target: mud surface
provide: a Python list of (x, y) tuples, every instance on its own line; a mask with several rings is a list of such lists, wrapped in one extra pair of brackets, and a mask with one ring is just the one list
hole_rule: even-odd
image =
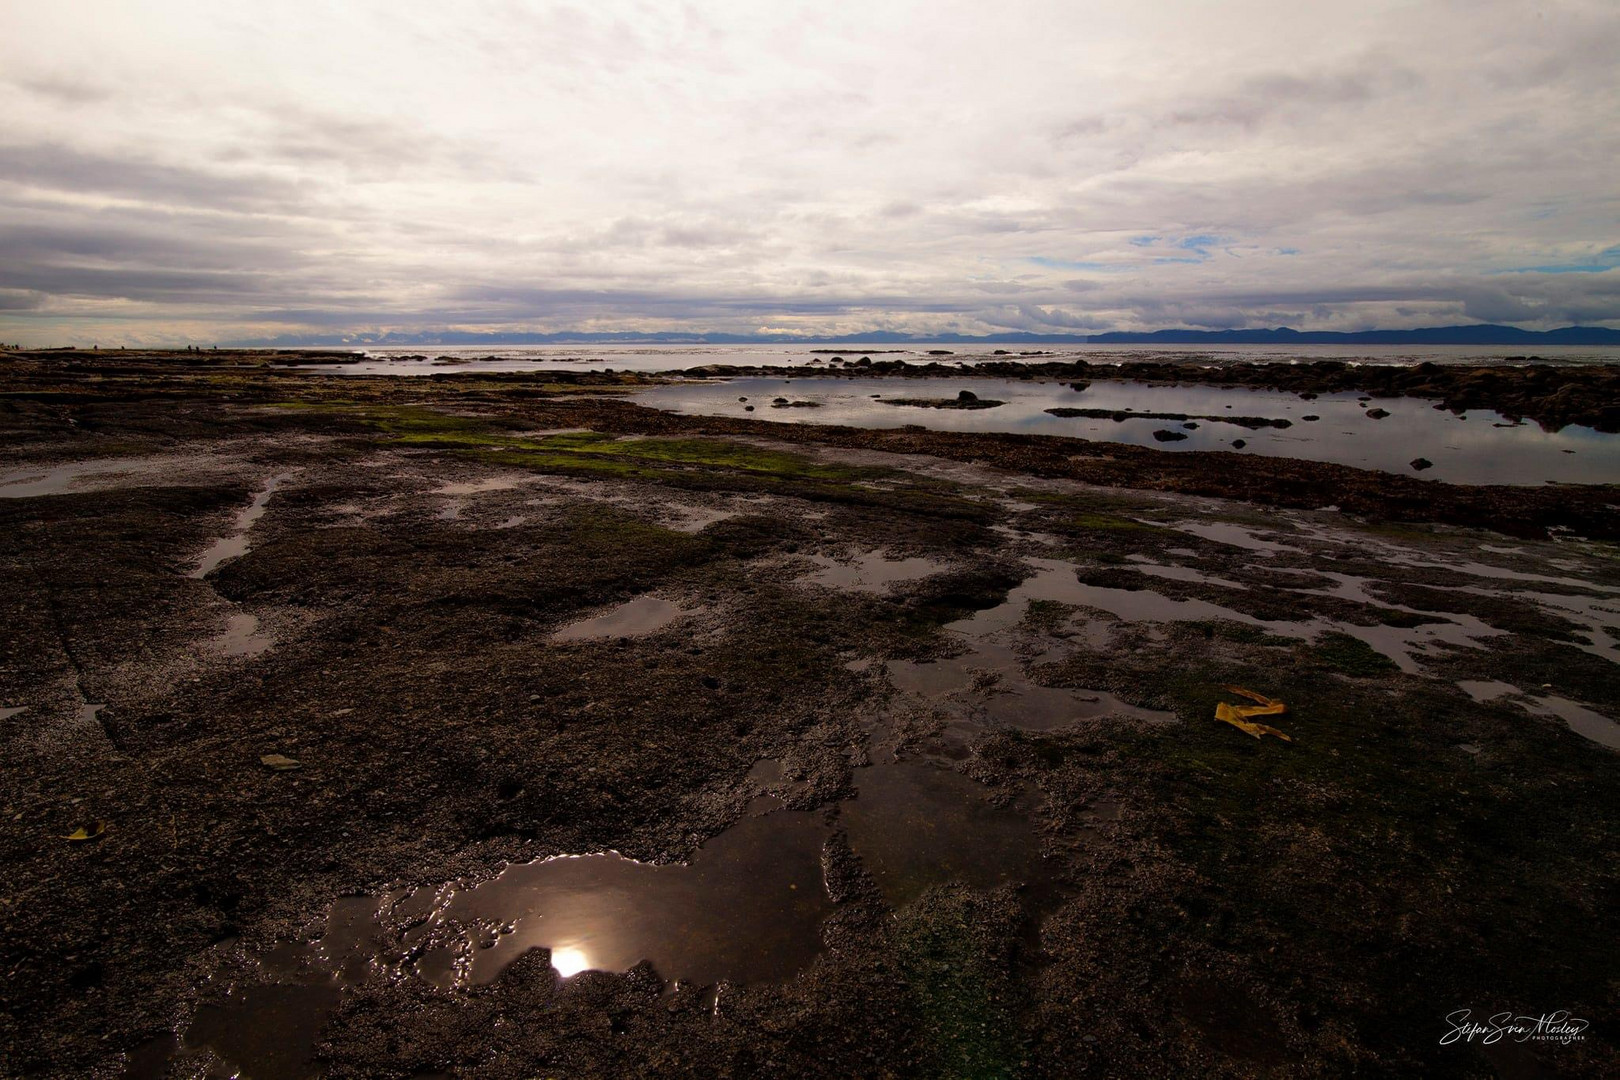
[[(1447, 1077), (1615, 1075), (1620, 817), (1620, 585), (1611, 489), (1492, 493), (1308, 465), (1156, 451), (1048, 438), (869, 431), (663, 415), (612, 399), (621, 376), (349, 380), (260, 367), (81, 358), (0, 368), (0, 472), (18, 481), (0, 502), (0, 738), (4, 738), (1, 1072), (23, 1076)], [(1449, 1013), (1582, 1017), (1582, 1040), (1441, 1046)], [(1285, 701), (1284, 743), (1212, 719), (1234, 685)]]

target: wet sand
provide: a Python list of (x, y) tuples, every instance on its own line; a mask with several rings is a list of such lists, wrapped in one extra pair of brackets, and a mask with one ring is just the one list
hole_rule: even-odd
[[(613, 376), (347, 380), (283, 370), (129, 360), (7, 364), (0, 488), (7, 885), (0, 1057), (16, 1075), (71, 1076), (1192, 1076), (1493, 1075), (1501, 1056), (1439, 1045), (1446, 1013), (1567, 1010), (1594, 1023), (1583, 1042), (1524, 1046), (1510, 1065), (1570, 1076), (1612, 1075), (1620, 750), (1620, 585), (1613, 489), (1473, 489), (1325, 465), (1016, 435), (847, 428), (660, 413), (601, 395), (634, 384)], [(1212, 717), (1234, 685), (1285, 701), (1287, 742), (1256, 739)]]

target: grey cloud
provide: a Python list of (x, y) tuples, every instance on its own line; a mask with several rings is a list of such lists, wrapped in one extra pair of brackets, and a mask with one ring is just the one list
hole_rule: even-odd
[(272, 292), (273, 276), (249, 270), (211, 271), (204, 270), (130, 269), (108, 269), (80, 266), (35, 266), (23, 268), (0, 264), (0, 288), (29, 289), (60, 296), (113, 298), (143, 301), (177, 302), (203, 304), (251, 300)]
[(1356, 70), (1312, 75), (1289, 73), (1269, 73), (1248, 78), (1233, 91), (1204, 102), (1185, 103), (1169, 109), (1158, 122), (1179, 125), (1233, 124), (1248, 128), (1285, 111), (1363, 104), (1390, 94), (1410, 92), (1422, 85), (1421, 77), (1413, 71), (1381, 64), (1377, 58), (1366, 58)]
[(1226, 126), (1251, 129), (1284, 115), (1298, 115), (1301, 109), (1311, 122), (1321, 123), (1324, 109), (1365, 105), (1382, 98), (1419, 91), (1424, 80), (1415, 70), (1393, 65), (1377, 56), (1363, 57), (1353, 69), (1311, 74), (1283, 70), (1246, 76), (1229, 89), (1215, 87), (1202, 94), (1157, 103), (1135, 113), (1086, 113), (1058, 124), (1052, 138), (1060, 144), (1120, 132), (1149, 133), (1168, 128), (1193, 128), (1207, 136)]
[(112, 90), (103, 84), (76, 77), (57, 75), (29, 77), (14, 80), (14, 84), (29, 93), (62, 105), (75, 106), (105, 101), (113, 96)]
[(74, 220), (61, 225), (8, 223), (0, 215), (0, 249), (14, 265), (60, 266), (89, 261), (132, 268), (181, 264), (196, 269), (231, 270), (250, 264), (257, 267), (296, 265), (298, 256), (275, 243), (234, 235), (196, 235), (184, 228), (142, 227), (104, 213), (88, 220)]
[(45, 294), (34, 290), (10, 289), (0, 289), (0, 310), (11, 311), (26, 311), (35, 310), (41, 307), (45, 299)]
[(309, 185), (265, 174), (206, 170), (198, 167), (164, 164), (76, 149), (60, 144), (0, 146), (0, 180), (63, 192), (110, 195), (196, 207), (268, 210), (285, 210), (303, 205), (310, 191)]

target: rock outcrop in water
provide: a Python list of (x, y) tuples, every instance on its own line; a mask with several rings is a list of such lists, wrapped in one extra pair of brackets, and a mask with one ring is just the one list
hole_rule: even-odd
[(1265, 428), (1285, 429), (1292, 426), (1292, 422), (1283, 418), (1219, 415), (1198, 415), (1181, 413), (1153, 412), (1091, 408), (1057, 407), (1044, 410), (1047, 414), (1063, 418), (1109, 419), (1118, 422), (1134, 419), (1185, 421), (1197, 420), (1232, 424), (1254, 430)]
[(939, 398), (935, 399), (915, 398), (899, 398), (883, 399), (886, 404), (906, 407), (961, 410), (975, 410), (996, 408), (1006, 404), (999, 400), (979, 398), (970, 391), (961, 391), (957, 398)]

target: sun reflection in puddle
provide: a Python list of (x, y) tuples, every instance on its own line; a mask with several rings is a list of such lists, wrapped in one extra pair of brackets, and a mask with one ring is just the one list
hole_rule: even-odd
[(551, 964), (561, 977), (565, 978), (594, 967), (584, 950), (575, 946), (561, 946), (551, 951)]

